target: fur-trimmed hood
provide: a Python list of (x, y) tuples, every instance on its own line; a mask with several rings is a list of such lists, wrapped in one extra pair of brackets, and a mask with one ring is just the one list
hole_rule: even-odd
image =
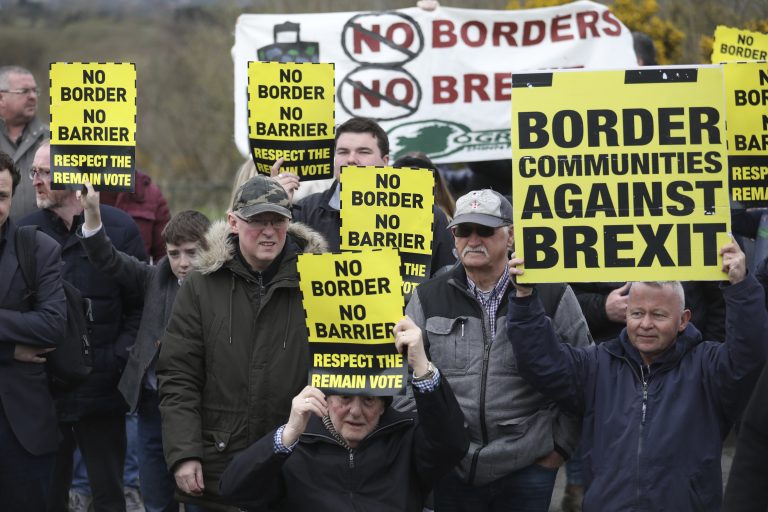
[[(197, 259), (196, 269), (203, 274), (209, 274), (218, 270), (225, 263), (233, 258), (235, 254), (234, 238), (229, 225), (225, 220), (220, 220), (213, 223), (206, 234), (208, 249), (201, 252)], [(321, 234), (302, 223), (290, 222), (288, 229), (286, 244), (291, 240), (297, 244), (301, 252), (308, 253), (323, 253), (328, 251), (327, 242)]]

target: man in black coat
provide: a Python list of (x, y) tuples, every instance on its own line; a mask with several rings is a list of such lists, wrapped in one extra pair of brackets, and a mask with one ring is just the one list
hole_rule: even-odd
[[(334, 166), (334, 182), (326, 191), (312, 194), (295, 203), (292, 208), (293, 220), (307, 225), (321, 233), (328, 242), (330, 252), (339, 252), (341, 240), (340, 233), (341, 221), (339, 191), (339, 177), (342, 166), (386, 166), (389, 162), (389, 141), (386, 133), (377, 123), (370, 119), (355, 117), (338, 126), (335, 131)], [(433, 219), (432, 228), (433, 236), (431, 266), (432, 276), (445, 266), (453, 265), (456, 259), (453, 253), (453, 239), (447, 228), (448, 221), (445, 215), (437, 206), (433, 206)], [(290, 196), (299, 185), (298, 177), (289, 173), (276, 175), (278, 179)], [(281, 158), (272, 169), (278, 170), (282, 162)]]
[[(68, 493), (72, 477), (72, 457), (76, 441), (82, 452), (92, 489), (96, 510), (124, 512), (123, 469), (126, 446), (125, 421), (126, 404), (118, 390), (117, 385), (128, 356), (127, 350), (134, 342), (141, 314), (141, 297), (122, 286), (111, 276), (103, 273), (90, 263), (76, 233), (83, 221), (81, 205), (73, 190), (50, 190), (50, 145), (46, 143), (39, 147), (30, 172), (39, 210), (22, 219), (21, 224), (37, 226), (60, 244), (63, 263), (63, 277), (79, 289), (83, 297), (91, 300), (92, 309), (88, 324), (93, 356), (93, 371), (87, 379), (72, 389), (54, 391), (63, 441), (60, 445), (52, 487), (49, 510), (66, 512), (68, 505)], [(147, 260), (139, 230), (129, 215), (115, 208), (102, 206), (102, 220), (106, 232), (117, 249), (142, 260)]]
[(421, 512), (424, 500), (437, 480), (451, 470), (463, 457), (469, 447), (469, 437), (464, 427), (463, 414), (447, 381), (427, 358), (420, 329), (407, 316), (394, 327), (395, 345), (400, 352), (407, 351), (418, 414), (398, 412), (390, 407), (391, 397), (325, 395), (317, 388), (308, 385), (293, 400), (288, 422), (258, 441), (233, 459), (220, 479), (221, 494), (249, 510), (283, 510), (287, 512), (358, 511)]
[(0, 152), (0, 445), (2, 452), (0, 459), (0, 511), (43, 512), (59, 439), (54, 403), (48, 388), (48, 380), (45, 367), (45, 353), (54, 349), (66, 322), (66, 304), (61, 281), (61, 262), (59, 245), (45, 234), (36, 231), (36, 245), (40, 250), (36, 256), (35, 283), (30, 283), (37, 292), (32, 296), (19, 266), (16, 242), (16, 227), (9, 218), (12, 197), (20, 181), (20, 175), (10, 155)]

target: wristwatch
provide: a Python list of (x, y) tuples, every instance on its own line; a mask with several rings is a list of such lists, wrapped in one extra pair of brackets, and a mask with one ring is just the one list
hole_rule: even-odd
[(418, 377), (414, 374), (412, 378), (412, 382), (418, 382), (428, 380), (433, 378), (435, 374), (435, 368), (431, 361), (429, 361), (428, 364), (426, 373), (423, 375)]

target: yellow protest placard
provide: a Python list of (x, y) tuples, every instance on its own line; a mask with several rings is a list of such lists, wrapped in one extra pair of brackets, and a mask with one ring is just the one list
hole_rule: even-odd
[(351, 166), (342, 168), (340, 177), (341, 223), (341, 250), (355, 250), (388, 247), (399, 249), (403, 262), (404, 293), (411, 293), (417, 284), (429, 278), (431, 270), (433, 207), (434, 203), (434, 176), (429, 169), (419, 169), (370, 166), (366, 167)]
[(745, 207), (756, 207), (768, 205), (768, 62), (751, 62), (749, 63), (728, 63), (723, 66), (725, 78), (728, 149), (728, 156), (731, 198)]
[(297, 174), (304, 181), (333, 178), (334, 113), (335, 101), (334, 64), (261, 62), (250, 62), (248, 69), (248, 117), (251, 154), (258, 171), (267, 175), (276, 160), (285, 158), (281, 171)]
[(513, 197), (516, 253), (525, 259), (523, 282), (573, 282), (651, 280), (724, 280), (718, 250), (728, 239), (730, 219), (726, 161), (724, 97), (722, 69), (716, 66), (649, 68), (621, 71), (568, 71), (552, 73), (518, 74), (512, 78)]
[(402, 280), (400, 276), (400, 258), (394, 249), (383, 249), (339, 254), (300, 254), (297, 264), (308, 332), (311, 360), (309, 379), (311, 385), (336, 392), (352, 392), (384, 395), (398, 393), (404, 386), (406, 371), (404, 358), (396, 352), (392, 331), (396, 323), (403, 315)]
[(768, 60), (768, 34), (763, 34), (746, 30), (722, 26), (716, 26), (711, 63), (737, 62), (752, 61), (763, 61)]
[(132, 191), (134, 186), (136, 131), (136, 69), (133, 63), (51, 63), (50, 68), (51, 158), (52, 188), (61, 189), (80, 186), (86, 178), (98, 190)]

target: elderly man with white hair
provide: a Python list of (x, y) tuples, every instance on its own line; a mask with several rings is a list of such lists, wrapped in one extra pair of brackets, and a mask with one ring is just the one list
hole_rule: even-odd
[[(661, 510), (688, 511), (720, 510), (722, 495), (721, 456), (722, 442), (747, 400), (766, 359), (768, 348), (765, 336), (768, 324), (763, 288), (752, 275), (747, 275), (744, 254), (733, 240), (720, 250), (723, 269), (730, 283), (722, 285), (726, 304), (726, 343), (705, 341), (690, 321), (691, 312), (685, 308), (683, 288), (679, 282), (634, 282), (630, 288), (625, 328), (617, 338), (589, 348), (578, 349), (563, 345), (545, 317), (536, 289), (516, 283), (516, 296), (510, 300), (507, 331), (517, 357), (519, 371), (534, 387), (566, 408), (583, 416), (582, 443), (586, 489), (583, 505), (584, 512), (616, 510), (656, 511)], [(522, 259), (513, 258), (508, 265), (511, 277), (523, 274)]]

